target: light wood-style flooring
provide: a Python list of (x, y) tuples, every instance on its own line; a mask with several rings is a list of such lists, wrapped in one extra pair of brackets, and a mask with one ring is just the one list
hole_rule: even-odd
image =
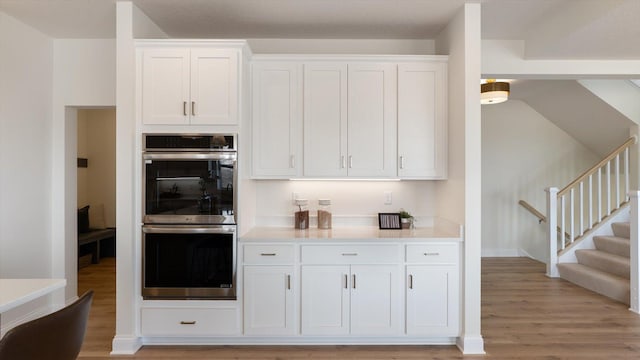
[(487, 355), (463, 356), (455, 346), (181, 346), (145, 346), (133, 356), (108, 357), (115, 330), (115, 259), (109, 258), (79, 270), (79, 293), (91, 288), (96, 292), (83, 348), (78, 360), (112, 359), (229, 359), (272, 360), (297, 359), (489, 359), (640, 359), (640, 316), (631, 313), (626, 306), (559, 279), (550, 279), (544, 276), (544, 264), (525, 258), (485, 258), (482, 262), (482, 331)]

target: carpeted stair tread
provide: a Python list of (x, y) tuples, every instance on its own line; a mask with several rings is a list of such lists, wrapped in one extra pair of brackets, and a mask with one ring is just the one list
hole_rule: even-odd
[(630, 273), (630, 258), (609, 253), (595, 249), (582, 249), (580, 250), (576, 250), (575, 254), (580, 264), (596, 269), (618, 276), (622, 278), (629, 279)]
[(629, 239), (630, 237), (630, 223), (628, 222), (621, 222), (619, 223), (612, 223), (612, 225), (611, 226), (615, 236)]
[(618, 301), (622, 302), (628, 305), (630, 300), (630, 291), (629, 280), (577, 263), (562, 263), (558, 265), (559, 274), (562, 278), (575, 284)]
[(594, 236), (593, 241), (596, 249), (613, 254), (626, 257), (630, 257), (630, 240), (627, 238), (618, 237), (614, 236)]

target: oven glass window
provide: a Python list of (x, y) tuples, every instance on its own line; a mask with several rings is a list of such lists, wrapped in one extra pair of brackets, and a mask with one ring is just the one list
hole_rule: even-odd
[(145, 160), (146, 176), (145, 197), (146, 215), (223, 215), (228, 216), (233, 215), (234, 170), (235, 160)]
[(233, 234), (162, 234), (150, 233), (145, 235), (145, 268), (144, 285), (148, 288), (232, 288), (233, 280)]

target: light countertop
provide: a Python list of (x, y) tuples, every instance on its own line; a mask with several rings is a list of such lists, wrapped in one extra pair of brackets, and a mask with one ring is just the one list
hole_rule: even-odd
[(429, 227), (401, 230), (381, 230), (376, 227), (357, 226), (359, 227), (341, 227), (330, 229), (322, 229), (312, 228), (301, 230), (285, 227), (257, 227), (252, 229), (247, 233), (238, 239), (242, 242), (269, 241), (307, 241), (311, 240), (334, 241), (369, 241), (374, 240), (399, 241), (462, 241), (461, 236), (457, 233), (440, 228)]

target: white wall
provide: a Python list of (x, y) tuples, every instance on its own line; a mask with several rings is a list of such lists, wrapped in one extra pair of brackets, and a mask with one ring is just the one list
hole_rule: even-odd
[(78, 156), (88, 158), (88, 168), (78, 168), (78, 193), (77, 206), (90, 205), (90, 227), (98, 226), (95, 216), (99, 215), (102, 207), (103, 215), (103, 225), (109, 227), (115, 227), (115, 147), (116, 143), (115, 130), (115, 109), (83, 109), (78, 111)]
[(53, 270), (54, 276), (68, 278), (65, 297), (67, 301), (77, 297), (77, 181), (76, 109), (84, 107), (115, 107), (115, 40), (111, 39), (54, 39), (53, 54), (54, 63), (53, 74), (53, 116), (51, 157), (52, 171), (52, 220)]
[[(50, 195), (51, 165), (49, 155), (51, 143), (52, 79), (51, 75), (53, 66), (52, 51), (53, 45), (51, 39), (0, 11), (0, 89), (0, 277), (8, 278), (51, 277), (51, 199)], [(41, 306), (46, 306), (46, 300), (25, 309), (17, 309), (14, 313), (2, 313), (2, 325), (6, 324)]]
[(482, 106), (482, 240), (482, 256), (530, 256), (541, 261), (546, 261), (547, 245), (545, 238), (545, 224), (539, 225), (537, 219), (518, 204), (518, 200), (525, 200), (544, 214), (546, 207), (546, 194), (544, 189), (551, 186), (562, 188), (581, 173), (600, 160), (597, 155), (589, 150), (525, 103), (518, 100), (510, 100), (501, 104)]
[(409, 40), (395, 39), (280, 39), (249, 39), (248, 42), (254, 54), (399, 54), (422, 55), (431, 55), (435, 54), (435, 41), (427, 39), (423, 40), (413, 39)]

